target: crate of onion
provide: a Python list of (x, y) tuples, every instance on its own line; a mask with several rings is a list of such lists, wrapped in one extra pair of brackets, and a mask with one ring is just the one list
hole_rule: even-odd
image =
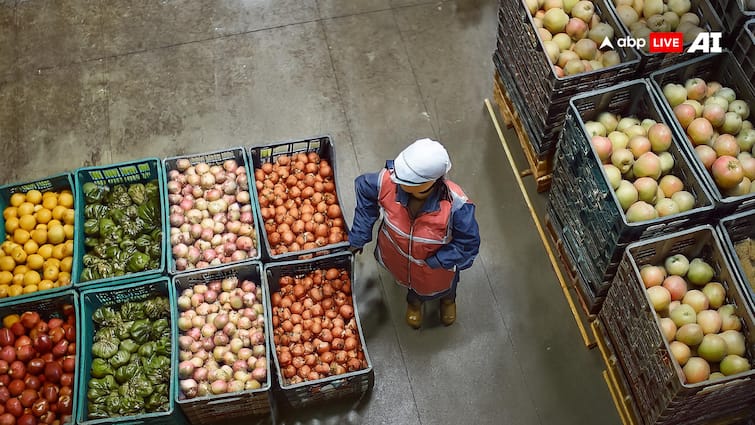
[(0, 308), (2, 323), (0, 327), (0, 409), (0, 424), (35, 424), (40, 423), (61, 425), (74, 423), (76, 403), (80, 397), (76, 390), (76, 382), (80, 376), (77, 319), (80, 298), (73, 289), (52, 294), (40, 294), (11, 301)]
[(243, 148), (238, 147), (211, 152), (172, 157), (162, 160), (167, 180), (170, 235), (169, 239), (172, 253), (169, 257), (168, 272), (172, 274), (235, 263), (247, 260), (260, 260), (261, 254), (255, 200), (251, 197), (247, 159)]
[(323, 255), (347, 248), (348, 228), (343, 216), (337, 194), (335, 146), (329, 135), (315, 138), (279, 143), (250, 149), (250, 163), (254, 167), (255, 195), (259, 202), (259, 218), (265, 234), (264, 243), (267, 258), (274, 261), (311, 258), (316, 255)]
[(262, 267), (258, 262), (247, 261), (211, 270), (204, 270), (181, 274), (173, 278), (177, 299), (177, 316), (179, 360), (177, 376), (178, 384), (177, 404), (193, 425), (213, 423), (221, 417), (225, 419), (243, 419), (246, 425), (265, 420), (271, 415), (271, 381), (269, 343), (266, 334), (266, 304), (268, 300), (265, 286), (261, 284)]
[(366, 349), (356, 303), (352, 293), (353, 275), (353, 255), (348, 252), (339, 252), (311, 259), (267, 264), (264, 271), (264, 280), (270, 295), (269, 312), (269, 334), (272, 338), (274, 353), (273, 357), (278, 376), (279, 391), (276, 396), (282, 404), (297, 408), (307, 406), (329, 400), (346, 398), (359, 399), (372, 388), (374, 381), (374, 372)]

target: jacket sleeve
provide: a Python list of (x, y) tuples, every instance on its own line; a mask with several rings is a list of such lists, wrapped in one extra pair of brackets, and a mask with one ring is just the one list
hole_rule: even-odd
[(349, 241), (351, 246), (357, 248), (361, 248), (372, 240), (372, 231), (375, 223), (379, 217), (380, 211), (378, 200), (378, 185), (379, 173), (368, 173), (360, 176), (355, 179), (356, 205), (353, 222), (349, 236)]
[(478, 224), (475, 217), (475, 205), (469, 201), (463, 205), (460, 209), (454, 212), (452, 219), (452, 241), (438, 250), (434, 256), (427, 258), (426, 263), (432, 268), (438, 268), (453, 269), (455, 265), (457, 270), (463, 270), (471, 267), (479, 251), (480, 239)]

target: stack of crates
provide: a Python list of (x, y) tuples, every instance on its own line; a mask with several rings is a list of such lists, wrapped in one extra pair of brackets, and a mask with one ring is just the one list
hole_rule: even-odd
[[(500, 0), (498, 18), (497, 47), (493, 57), (494, 64), (519, 115), (524, 122), (533, 150), (539, 160), (547, 160), (553, 155), (564, 120), (570, 97), (582, 92), (612, 86), (635, 76), (639, 62), (637, 54), (632, 48), (617, 48), (621, 61), (617, 65), (569, 76), (559, 77), (545, 52), (542, 40), (539, 36), (533, 19), (524, 0)], [(623, 36), (623, 31), (606, 2), (611, 0), (592, 0), (597, 15), (613, 28), (616, 37)]]
[(740, 33), (746, 21), (750, 20), (755, 18), (755, 10), (750, 10), (747, 4), (750, 0), (711, 0), (711, 4), (718, 15), (722, 23), (724, 35), (724, 42), (727, 47), (731, 46), (735, 39)]
[(745, 22), (742, 30), (733, 42), (732, 51), (737, 61), (741, 66), (745, 76), (754, 87), (755, 85), (755, 17)]
[(592, 147), (585, 123), (597, 119), (598, 114), (605, 111), (625, 117), (634, 116), (641, 120), (647, 118), (669, 125), (668, 120), (661, 115), (660, 108), (647, 83), (643, 80), (635, 80), (611, 88), (586, 93), (572, 98), (557, 150), (552, 185), (548, 199), (547, 212), (570, 256), (570, 263), (577, 269), (581, 292), (590, 313), (597, 313), (607, 292), (626, 246), (632, 242), (674, 232), (706, 220), (713, 207), (711, 199), (680, 148), (681, 141), (675, 137), (669, 149), (675, 163), (671, 173), (682, 180), (685, 189), (696, 198), (693, 209), (674, 215), (640, 222), (629, 222), (606, 176), (603, 165)]

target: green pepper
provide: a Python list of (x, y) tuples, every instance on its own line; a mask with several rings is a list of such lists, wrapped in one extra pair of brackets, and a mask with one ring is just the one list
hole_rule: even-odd
[(120, 397), (118, 393), (112, 393), (105, 397), (105, 410), (112, 416), (121, 416), (125, 413), (122, 408), (122, 402)]
[(129, 186), (127, 191), (130, 198), (133, 203), (140, 205), (144, 203), (147, 199), (147, 195), (145, 185), (141, 183), (134, 183)]
[(136, 362), (131, 362), (118, 368), (117, 368), (114, 375), (115, 379), (118, 383), (123, 384), (134, 376), (138, 371), (139, 367)]
[(119, 246), (117, 245), (107, 245), (106, 249), (105, 250), (105, 257), (108, 259), (116, 259), (118, 255), (122, 252)]
[(147, 254), (140, 252), (136, 252), (129, 258), (126, 269), (130, 272), (137, 272), (141, 271), (146, 270), (149, 263), (150, 258)]
[(152, 412), (159, 411), (164, 411), (168, 410), (169, 401), (167, 395), (167, 391), (160, 391), (160, 388), (156, 387), (154, 392), (150, 396), (145, 399), (145, 408)]
[(140, 320), (135, 320), (133, 324), (130, 329), (130, 333), (133, 340), (138, 344), (145, 344), (148, 340), (150, 336), (151, 327), (149, 319), (138, 319)]
[(94, 271), (90, 268), (87, 268), (83, 269), (81, 274), (80, 276), (80, 280), (81, 282), (85, 282), (98, 279), (99, 277), (94, 275), (93, 272)]
[(99, 278), (105, 278), (113, 276), (113, 269), (112, 265), (107, 262), (103, 261), (93, 266), (93, 273), (95, 276), (99, 276)]
[(156, 345), (155, 342), (149, 341), (150, 342), (146, 342), (141, 345), (138, 351), (139, 356), (146, 358), (148, 358), (152, 356), (155, 350)]
[(105, 326), (107, 327), (102, 327), (96, 331), (93, 337), (93, 343), (101, 340), (107, 340), (118, 339), (118, 333), (120, 332), (119, 327), (111, 326)]
[(162, 241), (162, 230), (158, 227), (156, 228), (150, 232), (150, 236), (154, 242), (161, 243)]
[(143, 305), (145, 317), (152, 319), (166, 318), (169, 317), (170, 306), (165, 297), (155, 297), (144, 302)]
[(99, 239), (96, 237), (87, 236), (86, 238), (85, 236), (84, 243), (85, 247), (89, 248), (93, 248), (99, 244)]
[(137, 218), (138, 216), (138, 206), (136, 205), (131, 205), (126, 208), (125, 209), (125, 213), (128, 218), (133, 219)]
[(82, 186), (82, 190), (84, 194), (86, 202), (92, 204), (100, 202), (108, 191), (108, 186), (101, 186), (95, 183), (91, 182), (87, 182)]
[(99, 221), (99, 236), (104, 239), (107, 240), (111, 238), (113, 233), (117, 227), (113, 220), (109, 218), (101, 218)]
[(102, 259), (97, 257), (96, 255), (88, 254), (84, 254), (82, 257), (82, 264), (86, 267), (92, 267), (98, 263), (102, 261)]
[(138, 216), (146, 223), (150, 225), (159, 224), (159, 204), (153, 200), (148, 201), (138, 206)]
[(124, 252), (130, 255), (131, 254), (136, 251), (136, 246), (133, 240), (127, 238), (122, 240), (119, 244), (119, 248)]
[(137, 373), (130, 379), (128, 383), (135, 395), (142, 398), (147, 397), (153, 393), (154, 389), (150, 381), (145, 377), (143, 373)]
[[(169, 322), (167, 318), (159, 318), (151, 323), (152, 328), (151, 333), (151, 339), (155, 340), (159, 340), (166, 336), (170, 337), (170, 329)], [(154, 318), (151, 315), (150, 318)]]
[(97, 378), (104, 378), (105, 376), (114, 374), (114, 371), (109, 362), (103, 358), (95, 357), (92, 361), (91, 371), (90, 372), (92, 377)]
[(133, 320), (146, 319), (147, 317), (145, 310), (145, 302), (126, 302), (121, 305), (121, 312), (122, 316), (127, 317)]
[(144, 185), (145, 187), (145, 192), (147, 197), (151, 199), (159, 199), (160, 190), (159, 189), (159, 185), (157, 181), (158, 180), (152, 180), (150, 181)]
[(127, 187), (124, 185), (121, 184), (114, 186), (108, 194), (106, 198), (107, 205), (112, 208), (125, 208), (132, 204), (130, 197), (129, 198)]
[(144, 407), (144, 399), (134, 396), (132, 397), (126, 397), (121, 400), (121, 405), (122, 411), (121, 415), (133, 415), (143, 413), (145, 412)]
[(93, 356), (99, 357), (104, 359), (108, 359), (113, 356), (118, 352), (118, 344), (113, 340), (98, 340), (100, 341), (93, 342), (91, 350)]
[(124, 350), (118, 350), (114, 356), (110, 357), (109, 362), (113, 368), (117, 368), (126, 364), (129, 362), (131, 356), (129, 352)]
[(138, 250), (144, 253), (147, 253), (148, 251), (149, 246), (153, 244), (153, 242), (150, 236), (145, 234), (143, 234), (137, 238), (134, 242)]
[(99, 220), (96, 218), (89, 218), (84, 223), (84, 232), (86, 236), (95, 236), (99, 235)]
[(123, 350), (128, 352), (131, 353), (135, 353), (139, 350), (139, 345), (135, 343), (132, 339), (128, 338), (127, 339), (123, 339), (120, 341), (119, 350)]
[(109, 211), (108, 215), (114, 222), (118, 224), (122, 224), (126, 218), (126, 214), (124, 209), (120, 208), (113, 208)]
[[(162, 250), (160, 245), (158, 241), (149, 245), (146, 253), (150, 256), (151, 259), (159, 261), (162, 253)], [(150, 267), (153, 268), (158, 268), (159, 266), (159, 262), (157, 267)]]
[(106, 251), (109, 244), (105, 243), (101, 243), (94, 247), (95, 248), (91, 251), (95, 255), (101, 259), (107, 259)]
[(103, 306), (96, 309), (92, 316), (92, 320), (97, 324), (101, 326), (120, 326), (123, 321), (121, 316), (119, 312), (110, 306)]
[(99, 204), (87, 204), (84, 208), (84, 217), (87, 219), (98, 219), (103, 217), (108, 214), (108, 210), (107, 206)]
[(130, 239), (134, 239), (138, 238), (140, 234), (144, 231), (145, 227), (144, 221), (139, 217), (137, 217), (124, 222), (122, 228), (123, 234)]

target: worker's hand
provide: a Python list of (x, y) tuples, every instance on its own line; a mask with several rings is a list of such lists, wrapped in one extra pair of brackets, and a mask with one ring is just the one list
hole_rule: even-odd
[(361, 247), (357, 247), (351, 246), (348, 248), (351, 253), (357, 255), (355, 254), (360, 254), (362, 253), (362, 249)]

